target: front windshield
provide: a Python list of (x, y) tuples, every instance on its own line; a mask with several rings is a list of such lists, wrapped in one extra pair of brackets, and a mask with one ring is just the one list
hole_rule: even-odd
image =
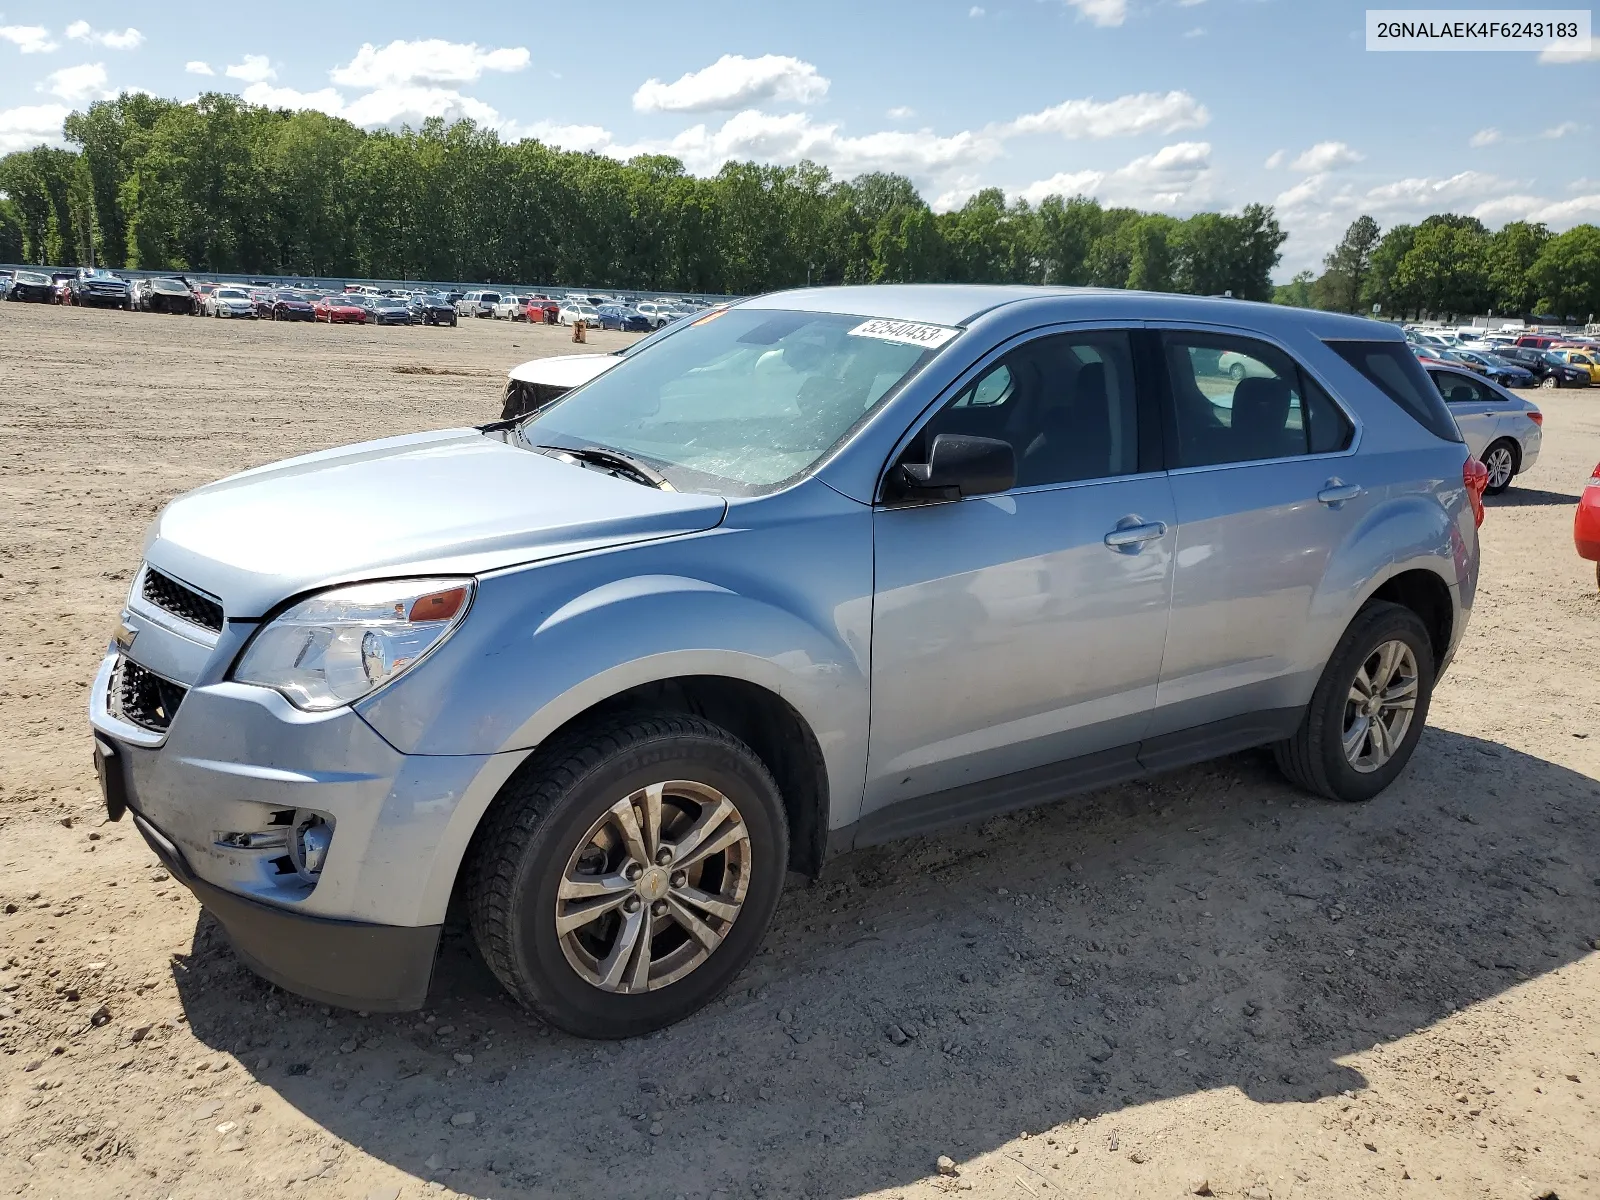
[(812, 467), (894, 388), (918, 370), (958, 330), (836, 314), (736, 308), (716, 311), (652, 344), (650, 353), (626, 355), (618, 365), (530, 418), (520, 429), (528, 444), (608, 448), (649, 462), (681, 490), (752, 492), (772, 487)]
[(34, 285), (46, 284), (50, 282), (49, 277), (40, 273), (20, 271), (15, 276), (16, 282)]
[(240, 290), (223, 288), (217, 291), (215, 295), (219, 298), (234, 300), (246, 300), (250, 298)]

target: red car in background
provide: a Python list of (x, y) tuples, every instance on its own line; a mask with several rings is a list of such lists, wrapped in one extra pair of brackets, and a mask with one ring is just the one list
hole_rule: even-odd
[(1597, 463), (1580, 498), (1574, 520), (1574, 540), (1578, 555), (1582, 558), (1596, 562), (1596, 584), (1600, 587), (1600, 463)]
[(318, 298), (313, 307), (313, 320), (318, 322), (325, 321), (329, 323), (353, 323), (366, 324), (368, 317), (367, 309), (351, 302), (346, 296), (331, 295)]
[(530, 323), (556, 324), (560, 306), (558, 302), (547, 297), (537, 295), (528, 297), (525, 309), (525, 316)]

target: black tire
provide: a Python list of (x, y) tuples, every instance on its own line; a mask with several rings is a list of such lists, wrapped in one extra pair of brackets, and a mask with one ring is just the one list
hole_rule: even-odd
[[(1296, 734), (1272, 746), (1278, 767), (1291, 782), (1308, 791), (1330, 799), (1352, 802), (1368, 801), (1392, 783), (1409, 761), (1425, 724), (1436, 672), (1433, 650), (1428, 631), (1416, 613), (1402, 605), (1372, 600), (1360, 610), (1331, 655)], [(1347, 698), (1359, 669), (1385, 642), (1400, 640), (1410, 648), (1417, 664), (1417, 684), (1413, 717), (1401, 742), (1388, 761), (1372, 772), (1359, 772), (1346, 757), (1342, 742)]]
[[(788, 834), (780, 791), (763, 762), (741, 741), (716, 725), (687, 714), (625, 716), (578, 729), (537, 752), (507, 783), (475, 837), (466, 868), (467, 911), (477, 945), (489, 968), (517, 1001), (548, 1023), (579, 1036), (607, 1039), (635, 1037), (686, 1018), (721, 994), (755, 954), (777, 906), (787, 868)], [(682, 778), (713, 786), (736, 805), (751, 843), (748, 883), (741, 909), (710, 956), (675, 982), (641, 993), (608, 992), (582, 978), (565, 956), (553, 919), (561, 877), (587, 831), (615, 802), (650, 783)]]
[(1554, 376), (1547, 376), (1539, 382), (1538, 386), (1543, 389), (1554, 389), (1560, 387), (1559, 380)]
[(1500, 495), (1510, 487), (1520, 467), (1520, 446), (1513, 438), (1502, 438), (1494, 442), (1485, 450), (1482, 460), (1487, 467), (1490, 458), (1496, 451), (1504, 449), (1509, 452), (1511, 459), (1511, 470), (1504, 483), (1497, 486), (1488, 484), (1485, 490), (1487, 495)]
[(1246, 367), (1241, 363), (1236, 362), (1229, 368), (1229, 374), (1232, 379), (1237, 382), (1242, 381), (1246, 375)]

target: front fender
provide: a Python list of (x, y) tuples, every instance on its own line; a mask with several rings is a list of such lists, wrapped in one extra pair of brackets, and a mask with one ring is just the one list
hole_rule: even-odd
[(828, 768), (833, 824), (852, 819), (864, 781), (870, 660), (871, 530), (869, 511), (824, 489), (823, 503), (775, 522), (738, 520), (718, 530), (500, 572), (481, 578), (471, 613), (449, 641), (420, 665), (356, 709), (381, 735), (406, 754), (495, 754), (530, 750), (569, 720), (621, 692), (646, 683), (694, 675), (726, 676), (765, 688), (788, 702), (813, 731)]

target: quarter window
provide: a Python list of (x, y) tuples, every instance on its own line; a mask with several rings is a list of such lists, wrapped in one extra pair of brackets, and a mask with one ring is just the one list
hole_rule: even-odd
[(1499, 397), (1478, 381), (1462, 373), (1447, 371), (1433, 371), (1429, 373), (1437, 385), (1441, 394), (1448, 403), (1462, 403), (1498, 401)]
[(1186, 332), (1161, 335), (1170, 392), (1174, 465), (1185, 468), (1336, 452), (1348, 447), (1353, 431), (1346, 417), (1321, 387), (1304, 375), (1295, 362), (1277, 348), (1252, 339)]
[(943, 433), (974, 435), (1009, 441), (1015, 452), (1019, 488), (1135, 474), (1138, 468), (1138, 413), (1129, 335), (1124, 331), (1088, 331), (1042, 337), (1012, 350), (970, 384), (929, 421), (907, 452), (906, 461), (925, 461), (932, 439)]

